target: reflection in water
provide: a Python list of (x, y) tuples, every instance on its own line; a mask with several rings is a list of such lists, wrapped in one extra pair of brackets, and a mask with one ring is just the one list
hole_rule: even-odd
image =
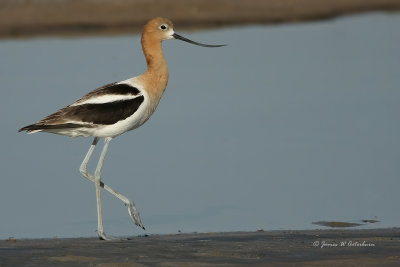
[[(359, 227), (398, 227), (400, 216), (397, 211), (399, 180), (400, 126), (398, 122), (400, 91), (400, 56), (397, 45), (400, 41), (400, 16), (375, 14), (325, 22), (264, 27), (256, 26), (185, 34), (189, 38), (206, 42), (222, 41), (230, 46), (212, 51), (173, 41), (164, 44), (170, 75), (169, 85), (154, 117), (141, 128), (115, 139), (103, 171), (104, 182), (135, 201), (149, 234), (187, 232), (288, 229), (312, 229), (314, 221), (345, 222), (360, 218), (382, 218), (381, 222)], [(3, 116), (1, 165), (3, 185), (0, 190), (0, 208), (2, 215), (0, 238), (15, 237), (38, 237), (95, 235), (96, 218), (93, 185), (82, 179), (74, 168), (81, 162), (91, 141), (83, 138), (74, 140), (50, 134), (28, 136), (16, 133), (18, 128), (54, 110), (74, 101), (76, 97), (109, 82), (125, 79), (144, 71), (145, 63), (140, 48), (140, 37), (62, 39), (49, 39), (0, 42), (0, 66), (1, 100), (0, 111)], [(135, 229), (120, 202), (103, 193), (103, 204), (106, 232), (116, 234), (144, 234)]]
[(374, 220), (362, 220), (364, 223), (353, 223), (349, 222), (331, 221), (323, 221), (313, 222), (313, 224), (323, 226), (334, 228), (344, 228), (360, 226), (365, 225), (365, 224), (366, 223), (376, 223), (380, 221)]

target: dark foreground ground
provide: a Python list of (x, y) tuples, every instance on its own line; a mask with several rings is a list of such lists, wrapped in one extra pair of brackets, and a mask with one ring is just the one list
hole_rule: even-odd
[(101, 241), (95, 238), (47, 239), (15, 240), (16, 239), (0, 240), (0, 266), (7, 266), (246, 266), (250, 265), (265, 266), (400, 266), (400, 227), (390, 229), (358, 230), (318, 230), (296, 231), (268, 231), (196, 234), (158, 235), (143, 237), (133, 237), (129, 240), (111, 241)]

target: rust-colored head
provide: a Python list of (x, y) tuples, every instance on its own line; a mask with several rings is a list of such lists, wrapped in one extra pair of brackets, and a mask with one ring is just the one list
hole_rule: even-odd
[(205, 47), (215, 47), (226, 46), (224, 45), (209, 45), (196, 42), (183, 37), (175, 33), (173, 27), (173, 23), (169, 19), (165, 18), (158, 17), (149, 21), (144, 27), (142, 38), (150, 38), (153, 42), (158, 41), (160, 42), (165, 40), (172, 39), (177, 39), (193, 44)]
[(173, 24), (170, 20), (165, 18), (158, 17), (151, 20), (144, 26), (143, 35), (144, 37), (147, 36), (151, 37), (151, 39), (161, 41), (171, 39), (173, 39), (174, 30), (173, 29)]

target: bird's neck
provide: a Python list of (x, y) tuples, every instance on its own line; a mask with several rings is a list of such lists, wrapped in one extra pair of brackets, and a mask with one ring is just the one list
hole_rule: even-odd
[(153, 98), (158, 102), (162, 95), (167, 85), (168, 81), (168, 67), (162, 50), (162, 46), (161, 41), (152, 39), (148, 37), (142, 36), (142, 46), (144, 54), (146, 59), (147, 65), (147, 71), (143, 74), (143, 78), (147, 86), (146, 89), (152, 99)]

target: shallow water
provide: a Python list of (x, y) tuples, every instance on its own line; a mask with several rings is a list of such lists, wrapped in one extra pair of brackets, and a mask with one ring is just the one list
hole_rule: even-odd
[[(207, 43), (229, 43), (228, 47), (216, 49), (201, 48), (177, 41), (166, 41), (164, 48), (170, 71), (170, 81), (166, 92), (153, 118), (143, 126), (112, 141), (103, 170), (103, 181), (135, 201), (148, 231), (144, 232), (132, 224), (125, 207), (106, 193), (102, 194), (105, 231), (113, 235), (128, 235), (161, 233), (287, 229), (312, 229), (321, 227), (311, 223), (318, 221), (334, 221), (359, 222), (372, 219), (380, 222), (360, 227), (391, 227), (400, 225), (399, 203), (400, 169), (400, 126), (398, 118), (400, 111), (400, 54), (398, 48), (400, 41), (400, 15), (369, 14), (323, 22), (273, 26), (257, 26), (210, 31), (181, 33), (191, 39)], [(80, 177), (78, 169), (92, 139), (74, 139), (48, 134), (24, 135), (16, 130), (70, 103), (87, 92), (106, 83), (121, 80), (143, 72), (145, 63), (139, 46), (140, 36), (125, 37), (0, 41), (0, 110), (2, 115), (0, 208), (1, 214), (0, 238), (94, 236), (97, 224), (94, 186)], [(88, 166), (94, 168), (95, 162)]]

